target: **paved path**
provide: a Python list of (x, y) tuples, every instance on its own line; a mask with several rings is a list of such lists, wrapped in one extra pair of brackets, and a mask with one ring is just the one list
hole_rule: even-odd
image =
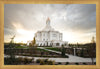
[[(34, 58), (34, 62), (35, 61), (38, 59), (45, 59), (54, 60), (56, 62), (91, 62), (91, 59), (89, 58), (82, 59), (78, 58), (77, 59), (73, 57), (74, 58), (51, 58), (39, 57), (35, 57), (23, 56), (16, 55), (15, 57), (18, 58), (18, 57), (27, 58)], [(4, 57), (10, 57), (8, 55), (4, 55)]]
[[(91, 62), (91, 58), (86, 58), (75, 56), (67, 54), (64, 54), (69, 56), (69, 58), (57, 58), (53, 60), (56, 60), (60, 61), (60, 60), (64, 62), (66, 61), (71, 62)], [(61, 52), (52, 50), (46, 49), (43, 47), (37, 47), (39, 48), (53, 52), (61, 54)], [(96, 58), (94, 60), (96, 63)]]

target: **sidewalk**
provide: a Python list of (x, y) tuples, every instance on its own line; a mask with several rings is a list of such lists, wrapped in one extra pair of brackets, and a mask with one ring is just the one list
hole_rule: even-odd
[[(68, 54), (64, 54), (69, 56), (69, 58), (59, 58), (53, 59), (57, 61), (61, 61), (66, 62), (64, 61), (73, 62), (92, 62), (91, 58), (85, 58), (77, 56), (70, 55)], [(49, 51), (61, 54), (62, 53), (57, 51), (46, 49), (43, 47), (37, 47), (48, 51)], [(96, 62), (96, 58), (95, 57), (94, 62)]]

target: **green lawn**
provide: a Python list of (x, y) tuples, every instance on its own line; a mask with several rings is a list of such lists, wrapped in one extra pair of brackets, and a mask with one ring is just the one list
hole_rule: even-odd
[(61, 49), (59, 48), (48, 47), (44, 47), (47, 49), (57, 51), (61, 51)]
[[(55, 48), (49, 47), (44, 47), (47, 49), (57, 51), (62, 51), (58, 48)], [(23, 48), (21, 49), (25, 48), (29, 48), (29, 46), (17, 46), (14, 48)], [(38, 48), (37, 49), (37, 50), (42, 51), (48, 51), (43, 49)]]
[(43, 49), (37, 48), (37, 50), (48, 52), (48, 51)]
[(30, 48), (27, 46), (17, 46), (14, 48)]

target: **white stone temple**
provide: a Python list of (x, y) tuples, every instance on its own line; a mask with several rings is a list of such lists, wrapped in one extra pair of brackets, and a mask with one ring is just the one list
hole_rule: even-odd
[(50, 21), (49, 17), (46, 21), (46, 25), (44, 29), (40, 31), (37, 31), (35, 34), (36, 44), (38, 44), (38, 46), (46, 46), (59, 47), (63, 45), (66, 46), (68, 45), (68, 42), (62, 41), (63, 34), (58, 31), (55, 31), (50, 25)]

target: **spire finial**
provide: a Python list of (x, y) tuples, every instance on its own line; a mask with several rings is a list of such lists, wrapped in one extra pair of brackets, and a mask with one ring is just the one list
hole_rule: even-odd
[(49, 16), (47, 20), (51, 20), (49, 18)]
[(49, 16), (47, 20), (46, 19), (46, 23), (49, 27), (50, 24), (50, 21)]

